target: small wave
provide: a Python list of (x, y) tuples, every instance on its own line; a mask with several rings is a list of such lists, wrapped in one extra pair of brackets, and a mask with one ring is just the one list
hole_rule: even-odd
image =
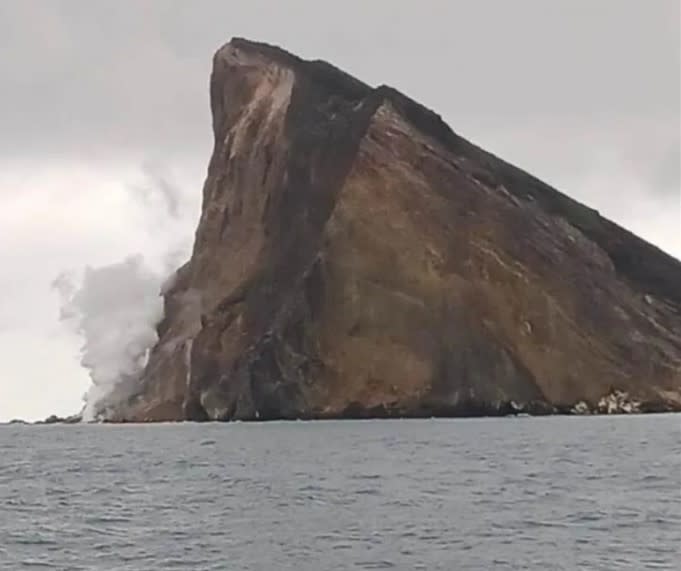
[(356, 490), (354, 493), (358, 495), (370, 495), (374, 496), (376, 495), (380, 495), (380, 491), (376, 489), (359, 489), (361, 490)]
[(380, 560), (382, 561), (377, 561), (359, 562), (355, 565), (360, 568), (365, 569), (391, 569), (396, 567), (396, 565), (390, 561), (384, 560)]
[(58, 568), (58, 566), (48, 561), (44, 561), (29, 559), (21, 561), (20, 565), (27, 567), (53, 568)]
[(54, 540), (40, 537), (35, 538), (19, 538), (11, 542), (16, 545), (35, 546), (39, 546), (58, 545), (58, 542)]
[(85, 523), (89, 525), (103, 524), (118, 523), (131, 523), (131, 517), (115, 516), (107, 516), (103, 515), (96, 517), (91, 517), (86, 519)]

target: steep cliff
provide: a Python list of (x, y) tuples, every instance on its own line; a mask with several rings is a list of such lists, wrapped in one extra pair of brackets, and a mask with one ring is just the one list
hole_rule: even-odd
[(215, 146), (203, 192), (203, 206), (191, 258), (165, 292), (165, 317), (137, 396), (108, 413), (112, 420), (176, 420), (501, 414), (521, 410), (535, 412), (681, 409), (681, 263), (524, 172), (483, 151), (455, 134), (437, 115), (389, 87), (372, 88), (324, 62), (302, 60), (275, 47), (235, 38), (215, 54), (210, 89)]

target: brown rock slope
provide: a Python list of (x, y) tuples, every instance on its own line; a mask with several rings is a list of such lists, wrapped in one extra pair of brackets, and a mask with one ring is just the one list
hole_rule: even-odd
[(235, 38), (216, 53), (211, 81), (211, 102), (215, 140), (192, 257), (165, 294), (166, 314), (138, 395), (109, 415), (115, 420), (250, 419), (402, 415), (408, 416), (498, 414), (520, 410), (547, 412), (595, 409), (607, 394), (646, 410), (678, 409), (681, 405), (681, 263), (522, 171), (481, 150), (452, 132), (440, 117), (389, 87), (371, 88), (326, 63), (305, 61), (273, 47)]

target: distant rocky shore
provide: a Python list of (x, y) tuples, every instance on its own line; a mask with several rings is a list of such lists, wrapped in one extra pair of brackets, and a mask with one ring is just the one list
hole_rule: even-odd
[[(570, 415), (625, 415), (655, 413), (681, 412), (679, 408), (654, 402), (640, 402), (630, 397), (626, 392), (614, 390), (594, 403), (580, 401), (570, 406), (556, 406), (543, 402), (518, 403), (514, 401), (505, 401), (491, 404), (484, 404), (468, 402), (455, 407), (441, 408), (436, 407), (407, 411), (380, 406), (369, 408), (362, 407), (359, 403), (353, 403), (340, 415), (320, 415), (313, 417), (300, 417), (287, 420), (326, 420), (359, 419), (418, 418), (459, 418)], [(82, 422), (82, 417), (78, 414), (65, 417), (51, 415), (42, 420), (31, 422), (20, 419), (13, 419), (7, 424), (16, 425), (34, 425), (77, 424)], [(271, 418), (259, 418), (252, 421), (274, 420)], [(104, 424), (113, 421), (103, 420)]]
[(28, 421), (16, 418), (9, 421), (7, 424), (14, 425), (41, 425), (64, 424), (76, 424), (82, 421), (82, 415), (76, 414), (64, 417), (56, 415), (51, 415), (42, 420), (34, 421)]

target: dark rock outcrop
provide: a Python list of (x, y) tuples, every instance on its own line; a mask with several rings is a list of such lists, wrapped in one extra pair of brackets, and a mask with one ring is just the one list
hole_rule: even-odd
[(49, 416), (43, 420), (37, 421), (33, 424), (48, 424), (46, 425), (55, 424), (77, 424), (81, 422), (82, 418), (80, 414), (71, 415), (66, 417), (62, 417), (53, 414)]
[(165, 294), (165, 315), (138, 394), (111, 414), (110, 420), (201, 420), (509, 414), (571, 412), (581, 401), (588, 410), (625, 410), (619, 401), (602, 401), (609, 395), (627, 395), (644, 410), (681, 408), (681, 263), (540, 181), (459, 137), (434, 113), (389, 87), (372, 88), (324, 62), (303, 60), (271, 46), (235, 39), (216, 52), (210, 86), (215, 144), (203, 193), (203, 206), (190, 261), (180, 269)]

